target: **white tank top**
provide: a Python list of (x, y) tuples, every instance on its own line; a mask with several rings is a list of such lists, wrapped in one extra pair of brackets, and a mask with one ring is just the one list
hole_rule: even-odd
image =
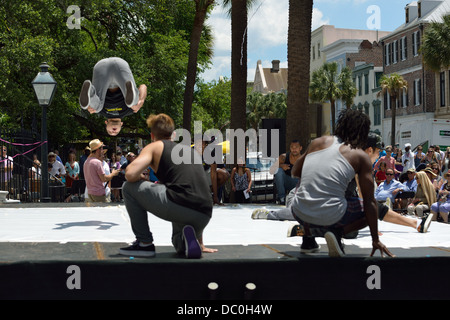
[(332, 145), (325, 149), (310, 153), (305, 157), (299, 186), (295, 193), (295, 196), (292, 202), (292, 211), (302, 220), (309, 223), (324, 226), (332, 225), (340, 220), (345, 213), (347, 206), (347, 202), (345, 198), (345, 192), (348, 185), (355, 176), (354, 169), (344, 157), (339, 150), (342, 145), (335, 136), (334, 141)]

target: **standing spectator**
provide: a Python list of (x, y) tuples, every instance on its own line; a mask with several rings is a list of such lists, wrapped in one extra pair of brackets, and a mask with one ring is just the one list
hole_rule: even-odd
[(395, 167), (396, 161), (394, 157), (392, 157), (392, 148), (391, 146), (387, 146), (385, 150), (386, 151), (386, 155), (381, 157), (380, 158), (375, 165), (375, 170), (378, 171), (380, 163), (383, 162), (387, 163), (386, 164), (386, 169), (392, 169), (394, 173), (395, 174), (400, 173)]
[(115, 170), (110, 174), (106, 176), (103, 164), (103, 149), (104, 145), (100, 140), (96, 139), (90, 141), (89, 146), (91, 150), (91, 153), (84, 165), (84, 172), (88, 194), (85, 200), (87, 202), (108, 202), (105, 190), (105, 186), (104, 183), (109, 181), (118, 174), (119, 170)]
[(64, 165), (61, 162), (56, 160), (57, 155), (53, 152), (48, 153), (48, 172), (50, 173), (51, 177), (52, 178), (61, 181), (65, 180), (66, 172)]
[(86, 146), (83, 152), (84, 152), (83, 155), (80, 156), (79, 165), (80, 169), (80, 173), (79, 175), (80, 179), (84, 179), (84, 169), (83, 171), (84, 164), (88, 157), (90, 153), (90, 149), (89, 146)]
[(74, 152), (70, 152), (68, 158), (68, 160), (65, 165), (65, 169), (67, 174), (66, 179), (66, 186), (67, 188), (71, 188), (74, 180), (78, 180), (79, 178), (80, 169), (79, 164), (76, 160), (76, 156)]
[(2, 155), (0, 158), (0, 173), (4, 176), (0, 177), (1, 186), (0, 184), (1, 189), (9, 192), (8, 186), (11, 179), (14, 165), (13, 163), (13, 159), (12, 157), (7, 155), (7, 150), (6, 146), (2, 146)]
[[(111, 190), (113, 197), (113, 201), (117, 202), (121, 202), (120, 192), (123, 182), (123, 176), (122, 178), (120, 174), (116, 176), (111, 180)], [(121, 167), (120, 162), (120, 157), (118, 157), (116, 153), (112, 153), (110, 165), (110, 169), (111, 171), (115, 170), (115, 169), (120, 171)]]
[(414, 155), (414, 161), (416, 170), (420, 171), (418, 170), (421, 170), (418, 168), (422, 161), (425, 157), (426, 156), (424, 152), (423, 154), (423, 148), (420, 144), (417, 148), (417, 152)]
[(444, 159), (443, 164), (442, 172), (444, 176), (449, 170), (450, 158), (450, 148), (449, 146), (446, 150)]
[(61, 162), (59, 163), (63, 164), (63, 162), (59, 155), (59, 151), (56, 149), (55, 148), (54, 153), (56, 156), (56, 161)]
[(411, 145), (410, 143), (406, 143), (405, 146), (405, 153), (402, 155), (401, 160), (401, 161), (403, 165), (403, 173), (409, 172), (407, 171), (410, 169), (415, 169), (414, 156), (414, 155), (411, 150)]
[(437, 156), (437, 161), (439, 165), (439, 166), (441, 172), (442, 168), (444, 161), (445, 157), (445, 153), (441, 150), (439, 145), (435, 145), (434, 148), (435, 152)]

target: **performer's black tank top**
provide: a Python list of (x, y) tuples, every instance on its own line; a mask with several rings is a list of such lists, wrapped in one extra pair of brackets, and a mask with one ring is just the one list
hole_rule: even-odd
[[(167, 195), (170, 200), (178, 204), (195, 210), (211, 216), (213, 204), (209, 184), (206, 178), (202, 164), (201, 156), (193, 149), (186, 145), (178, 145), (188, 154), (190, 154), (191, 162), (185, 163), (175, 164), (172, 159), (172, 150), (177, 144), (169, 140), (162, 140), (164, 147), (157, 172), (155, 173), (160, 182), (164, 184), (167, 188)], [(198, 164), (194, 163), (194, 156), (199, 157), (197, 161)], [(174, 152), (178, 157), (182, 152)]]
[(125, 103), (125, 100), (121, 90), (120, 89), (113, 92), (107, 91), (103, 108), (103, 109), (98, 113), (107, 118), (118, 118), (122, 119), (123, 118), (134, 113), (133, 109), (129, 108)]

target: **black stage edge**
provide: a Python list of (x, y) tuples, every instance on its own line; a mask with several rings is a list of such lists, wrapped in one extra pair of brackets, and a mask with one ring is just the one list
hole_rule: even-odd
[[(352, 256), (341, 258), (329, 258), (326, 254), (312, 257), (271, 251), (275, 256), (268, 258), (255, 257), (249, 259), (239, 255), (239, 246), (222, 248), (228, 254), (214, 258), (213, 254), (199, 260), (188, 260), (177, 256), (168, 249), (155, 258), (131, 258), (117, 256), (98, 250), (98, 244), (93, 246), (92, 257), (77, 255), (77, 251), (64, 246), (66, 257), (59, 256), (58, 249), (54, 250), (55, 255), (48, 259), (18, 257), (0, 262), (0, 300), (30, 299), (45, 300), (109, 300), (114, 299), (129, 300), (174, 300), (195, 302), (201, 300), (314, 300), (318, 299), (363, 300), (393, 299), (398, 300), (450, 299), (450, 283), (448, 273), (450, 269), (450, 257), (404, 257), (388, 258)], [(218, 285), (217, 291), (212, 291), (207, 287), (212, 281)], [(261, 251), (263, 247), (257, 246), (243, 252)], [(251, 292), (244, 286), (250, 283), (255, 286)], [(35, 251), (36, 256), (41, 252), (38, 245)], [(16, 244), (15, 249), (26, 245)], [(84, 245), (91, 248), (90, 244)]]

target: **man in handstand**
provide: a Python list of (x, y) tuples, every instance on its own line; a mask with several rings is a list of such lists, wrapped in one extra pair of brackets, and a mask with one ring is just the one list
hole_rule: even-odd
[(107, 133), (112, 136), (116, 136), (120, 131), (123, 125), (122, 119), (130, 114), (137, 113), (142, 106), (147, 96), (147, 87), (143, 84), (137, 88), (132, 72), (127, 62), (121, 58), (113, 57), (100, 60), (94, 67), (92, 81), (88, 80), (84, 81), (79, 98), (80, 105), (82, 109), (87, 110), (91, 113), (97, 113), (108, 119), (105, 121)]
[[(372, 239), (372, 256), (376, 250), (380, 250), (382, 257), (385, 252), (388, 256), (394, 256), (379, 240), (377, 220), (378, 214), (376, 202), (374, 198), (374, 186), (372, 172), (372, 164), (368, 154), (362, 149), (366, 148), (370, 124), (370, 120), (367, 115), (357, 110), (348, 109), (341, 112), (336, 125), (335, 136), (323, 136), (312, 141), (307, 150), (296, 162), (292, 170), (292, 175), (300, 179), (300, 183), (295, 193), (291, 208), (296, 218), (305, 229), (304, 243), (312, 248), (318, 246), (314, 239), (317, 235), (326, 239), (330, 256), (344, 256), (341, 239), (344, 235), (363, 228), (369, 226)], [(350, 182), (354, 180), (356, 173), (359, 179), (359, 190), (364, 201), (362, 207), (358, 197), (346, 198), (346, 191)]]
[[(202, 239), (203, 231), (209, 222), (212, 215), (213, 205), (209, 188), (209, 184), (203, 171), (200, 155), (188, 145), (176, 144), (171, 139), (174, 129), (174, 122), (170, 117), (164, 114), (150, 116), (146, 121), (151, 130), (152, 142), (144, 148), (136, 159), (127, 166), (125, 176), (127, 181), (123, 186), (122, 191), (126, 208), (130, 217), (131, 225), (137, 240), (130, 246), (120, 249), (119, 253), (124, 255), (139, 256), (155, 256), (155, 248), (153, 241), (153, 237), (148, 224), (147, 211), (162, 219), (172, 222), (172, 242), (177, 254), (185, 254), (187, 258), (200, 258), (203, 252), (214, 252), (218, 250), (204, 247)], [(171, 152), (176, 147), (182, 149), (184, 155), (190, 155), (190, 163), (175, 164), (171, 154), (180, 155), (177, 151)], [(142, 172), (150, 166), (158, 177), (159, 183), (155, 184), (142, 177)]]

